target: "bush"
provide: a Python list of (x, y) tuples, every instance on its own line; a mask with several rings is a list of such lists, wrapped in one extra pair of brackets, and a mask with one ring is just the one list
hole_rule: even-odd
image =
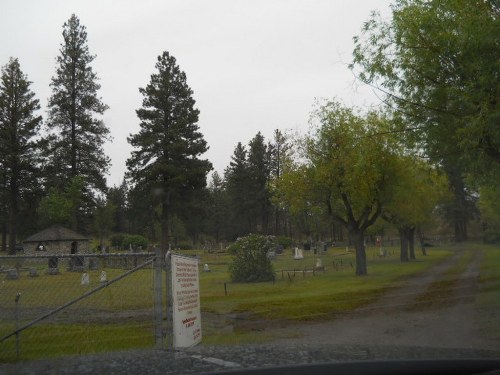
[(282, 246), (282, 247), (286, 249), (286, 248), (290, 248), (292, 244), (292, 239), (289, 237), (284, 236), (281, 236), (277, 237), (277, 243)]
[(111, 246), (115, 248), (121, 248), (122, 246), (125, 235), (123, 234), (117, 233), (119, 234), (114, 234), (109, 238), (110, 240)]
[(275, 274), (273, 267), (270, 260), (267, 255), (269, 251), (274, 251), (276, 243), (274, 236), (250, 235), (238, 239), (235, 243), (229, 246), (228, 250), (233, 256), (232, 262), (229, 266), (229, 270), (232, 282), (261, 282), (274, 280)]
[(140, 235), (130, 235), (128, 234), (123, 237), (122, 244), (122, 248), (126, 250), (130, 248), (130, 244), (131, 245), (133, 249), (137, 249), (142, 246), (143, 251), (147, 249), (148, 242), (146, 238)]

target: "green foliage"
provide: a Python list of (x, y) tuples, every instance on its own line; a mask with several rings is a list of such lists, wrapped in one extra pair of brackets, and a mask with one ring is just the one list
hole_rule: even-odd
[(148, 245), (148, 240), (144, 237), (142, 235), (132, 234), (127, 234), (123, 236), (123, 237), (121, 245), (123, 249), (129, 249), (131, 245), (133, 249), (137, 249), (140, 247), (144, 250), (146, 250)]
[(290, 248), (293, 242), (291, 238), (290, 237), (282, 236), (278, 236), (276, 239), (277, 243), (285, 248)]
[(480, 195), (479, 206), (484, 227), (484, 240), (489, 243), (500, 242), (500, 189), (498, 186), (494, 187), (485, 186), (480, 189)]
[(500, 66), (498, 41), (499, 9), (495, 1), (469, 0), (424, 1), (420, 0), (396, 0), (392, 7), (392, 19), (388, 21), (375, 12), (364, 25), (361, 34), (355, 38), (352, 67), (361, 80), (380, 89), (383, 99), (402, 119), (399, 132), (407, 145), (422, 152), (446, 171), (454, 199), (443, 211), (454, 230), (456, 240), (467, 240), (467, 224), (475, 213), (475, 201), (464, 181), (464, 175), (470, 174), (488, 184), (494, 184), (492, 176), (500, 167), (500, 137), (498, 97), (499, 87), (498, 73)]
[(109, 238), (111, 245), (112, 246), (116, 248), (121, 248), (123, 243), (124, 243), (125, 234), (121, 233), (116, 233), (112, 235)]
[(313, 220), (318, 222), (317, 218), (327, 216), (343, 224), (348, 228), (350, 239), (355, 245), (358, 254), (356, 274), (363, 275), (367, 274), (363, 243), (365, 230), (376, 222), (383, 208), (392, 201), (400, 175), (405, 172), (401, 169), (400, 156), (400, 148), (394, 139), (386, 135), (392, 121), (383, 114), (373, 112), (362, 114), (337, 102), (329, 102), (318, 108), (313, 117), (311, 132), (296, 147), (303, 145), (301, 162), (288, 168), (282, 176), (278, 185), (283, 203), (289, 207), (290, 211), (302, 219), (306, 227), (310, 227)]
[(270, 281), (275, 278), (274, 270), (270, 260), (267, 255), (269, 251), (274, 250), (276, 245), (275, 237), (269, 236), (257, 235), (253, 234), (248, 236), (240, 238), (227, 249), (233, 256), (232, 262), (229, 266), (229, 270), (232, 282), (257, 282)]
[(408, 121), (415, 126), (415, 137), (431, 156), (437, 159), (451, 157), (446, 153), (453, 151), (452, 157), (470, 163), (469, 168), (479, 164), (487, 165), (489, 159), (500, 163), (500, 133), (497, 126), (499, 113), (497, 100), (498, 90), (498, 7), (491, 2), (480, 0), (445, 0), (441, 1), (397, 0), (393, 6), (392, 19), (388, 22), (375, 13), (364, 25), (361, 35), (355, 38), (354, 62), (352, 66), (360, 69), (359, 75), (362, 80), (378, 87), (386, 94), (386, 99), (405, 115)]
[(134, 149), (126, 163), (128, 170), (127, 176), (135, 186), (139, 186), (145, 193), (140, 199), (149, 201), (154, 207), (160, 210), (159, 217), (161, 225), (161, 246), (166, 249), (170, 240), (169, 216), (185, 214), (187, 203), (194, 201), (197, 192), (206, 187), (206, 176), (211, 167), (209, 160), (199, 158), (208, 148), (198, 125), (199, 111), (195, 106), (192, 89), (187, 84), (186, 75), (176, 63), (176, 59), (167, 52), (163, 52), (158, 58), (155, 67), (158, 71), (152, 75), (147, 87), (138, 89), (143, 96), (142, 107), (136, 111), (140, 124), (140, 131), (127, 139)]
[[(19, 220), (20, 213), (23, 206), (30, 204), (30, 196), (36, 195), (40, 188), (37, 178), (40, 174), (40, 142), (35, 140), (41, 124), (42, 116), (36, 116), (36, 111), (40, 109), (39, 101), (35, 99), (35, 95), (30, 89), (30, 83), (27, 77), (21, 70), (18, 59), (10, 58), (9, 62), (2, 68), (0, 80), (0, 168), (1, 172), (0, 181), (0, 224), (4, 229), (9, 228), (9, 250), (14, 251), (19, 228), (25, 220)], [(33, 215), (32, 211), (28, 214)]]
[(95, 57), (89, 52), (87, 44), (87, 34), (85, 26), (81, 25), (79, 19), (73, 14), (63, 26), (63, 41), (57, 61), (56, 74), (51, 81), (52, 95), (48, 101), (49, 115), (47, 123), (50, 130), (55, 132), (51, 138), (47, 154), (50, 160), (47, 169), (50, 185), (57, 187), (64, 186), (68, 180), (78, 175), (85, 177), (85, 185), (90, 187), (87, 192), (90, 196), (90, 189), (106, 191), (106, 183), (105, 176), (110, 164), (110, 160), (103, 151), (104, 142), (108, 139), (109, 130), (98, 116), (102, 115), (107, 107), (96, 94), (100, 88), (97, 75), (93, 70), (91, 64)]
[(82, 198), (82, 192), (84, 184), (82, 177), (76, 176), (68, 183), (64, 191), (60, 191), (55, 188), (50, 188), (48, 194), (41, 201), (38, 210), (41, 225), (46, 227), (51, 225), (58, 224), (71, 227), (76, 229), (76, 219), (73, 213), (81, 206)]

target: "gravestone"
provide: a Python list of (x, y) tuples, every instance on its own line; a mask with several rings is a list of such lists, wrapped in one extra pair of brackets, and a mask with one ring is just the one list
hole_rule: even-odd
[(209, 272), (211, 271), (208, 265), (209, 264), (204, 264), (204, 268), (203, 271), (205, 272)]
[(56, 268), (48, 268), (47, 270), (47, 274), (50, 275), (57, 275), (59, 274), (59, 270), (56, 266)]
[(35, 268), (31, 268), (29, 272), (29, 276), (32, 277), (37, 277), (38, 275), (37, 269)]
[(7, 271), (6, 278), (8, 280), (17, 280), (19, 277), (19, 271), (18, 273), (17, 269), (11, 269)]
[(268, 251), (266, 255), (268, 259), (274, 259), (276, 256), (276, 252), (274, 251)]
[(90, 282), (90, 279), (89, 274), (85, 273), (83, 273), (81, 279), (81, 285), (84, 286), (88, 286)]
[(107, 275), (106, 271), (102, 270), (104, 271), (101, 271), (100, 276), (100, 282), (103, 283), (107, 282)]
[(48, 268), (58, 268), (58, 258), (56, 257), (52, 257), (48, 258)]
[(51, 275), (55, 275), (59, 274), (58, 263), (58, 258), (56, 257), (52, 257), (48, 258), (48, 265), (47, 274)]
[(299, 260), (304, 259), (303, 252), (302, 254), (302, 250), (297, 247), (295, 247), (294, 259), (297, 260)]
[(89, 269), (92, 270), (97, 270), (98, 268), (98, 260), (96, 259), (91, 259), (93, 258), (89, 259)]
[(284, 249), (283, 245), (279, 244), (276, 247), (275, 253), (279, 255), (280, 254), (282, 254)]
[(317, 260), (316, 258), (316, 263), (314, 269), (316, 271), (324, 271), (325, 269), (322, 263), (322, 261), (319, 257)]

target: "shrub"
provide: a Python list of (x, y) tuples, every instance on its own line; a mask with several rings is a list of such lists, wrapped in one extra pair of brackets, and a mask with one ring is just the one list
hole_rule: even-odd
[(278, 244), (282, 246), (282, 247), (286, 249), (286, 248), (290, 248), (292, 244), (292, 239), (289, 237), (284, 236), (280, 236), (276, 238), (278, 239), (277, 240)]
[(269, 251), (273, 251), (277, 245), (274, 236), (250, 235), (238, 239), (235, 243), (229, 246), (228, 250), (233, 256), (232, 262), (229, 266), (229, 270), (232, 282), (259, 282), (270, 281), (275, 278), (275, 273), (270, 260), (267, 255)]
[(148, 242), (146, 238), (140, 235), (132, 235), (126, 234), (128, 235), (125, 235), (122, 241), (122, 248), (127, 249), (128, 249), (131, 245), (133, 249), (137, 249), (141, 246), (144, 251), (147, 248)]
[(116, 233), (118, 234), (114, 234), (109, 238), (111, 245), (115, 248), (121, 248), (125, 236), (124, 234)]

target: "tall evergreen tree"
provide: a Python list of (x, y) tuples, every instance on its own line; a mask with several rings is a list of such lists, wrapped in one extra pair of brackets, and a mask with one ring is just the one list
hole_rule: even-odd
[(49, 116), (47, 124), (51, 132), (51, 140), (48, 152), (50, 160), (47, 169), (48, 182), (50, 186), (54, 186), (61, 190), (68, 181), (79, 175), (84, 179), (87, 205), (91, 203), (92, 190), (96, 189), (104, 192), (106, 188), (105, 176), (110, 164), (110, 159), (104, 154), (103, 145), (109, 136), (109, 130), (105, 125), (100, 117), (108, 107), (102, 101), (98, 94), (100, 87), (97, 76), (90, 65), (96, 56), (90, 54), (87, 44), (87, 34), (85, 26), (81, 25), (79, 19), (73, 14), (63, 26), (63, 34), (64, 41), (61, 45), (60, 54), (56, 60), (57, 64), (56, 73), (51, 82), (52, 94), (48, 102)]
[(229, 235), (229, 239), (233, 240), (240, 236), (244, 236), (250, 232), (252, 222), (250, 212), (249, 199), (249, 179), (247, 155), (247, 150), (239, 141), (233, 153), (229, 166), (225, 170), (224, 178), (226, 183), (228, 202), (228, 208), (230, 219), (228, 227)]
[(249, 203), (252, 216), (252, 231), (254, 231), (266, 234), (268, 230), (268, 221), (271, 207), (269, 190), (268, 185), (270, 174), (270, 156), (262, 134), (259, 132), (249, 143), (248, 163), (249, 183)]
[[(29, 87), (31, 83), (21, 69), (17, 59), (11, 58), (7, 64), (2, 68), (0, 87), (0, 164), (2, 168), (2, 216), (9, 218), (2, 229), (9, 229), (9, 252), (14, 252), (18, 233), (20, 204), (36, 187), (37, 166), (39, 165), (38, 154), (38, 142), (36, 137), (41, 124), (41, 116), (36, 116), (36, 111), (40, 109), (39, 102)], [(5, 233), (2, 237), (5, 243)]]
[(225, 233), (227, 211), (226, 208), (226, 194), (225, 183), (224, 181), (217, 171), (212, 174), (209, 186), (209, 202), (208, 206), (209, 216), (208, 231), (214, 237), (216, 244), (220, 242)]
[(125, 179), (120, 186), (115, 186), (109, 189), (107, 193), (107, 201), (112, 203), (115, 208), (113, 216), (113, 225), (111, 230), (116, 233), (124, 233), (127, 229), (126, 217), (127, 207), (127, 197), (128, 191)]
[(269, 162), (269, 167), (271, 183), (271, 198), (274, 203), (274, 233), (278, 235), (286, 233), (286, 219), (284, 207), (281, 207), (279, 203), (282, 199), (275, 195), (280, 193), (276, 188), (276, 184), (279, 180), (284, 168), (284, 165), (290, 161), (290, 145), (287, 138), (279, 129), (275, 129), (274, 136), (274, 140), (268, 144)]
[(160, 210), (161, 238), (160, 243), (163, 250), (167, 248), (170, 241), (169, 219), (173, 215), (181, 212), (185, 203), (193, 197), (195, 192), (206, 187), (206, 175), (211, 169), (210, 161), (198, 158), (209, 149), (198, 126), (199, 110), (195, 108), (195, 101), (192, 96), (193, 92), (186, 82), (186, 75), (178, 66), (174, 57), (166, 51), (158, 57), (156, 65), (157, 73), (151, 75), (150, 83), (144, 88), (138, 89), (144, 98), (142, 107), (136, 111), (140, 124), (141, 130), (127, 139), (135, 149), (127, 161), (128, 177), (137, 185), (142, 185), (153, 197), (156, 205)]

